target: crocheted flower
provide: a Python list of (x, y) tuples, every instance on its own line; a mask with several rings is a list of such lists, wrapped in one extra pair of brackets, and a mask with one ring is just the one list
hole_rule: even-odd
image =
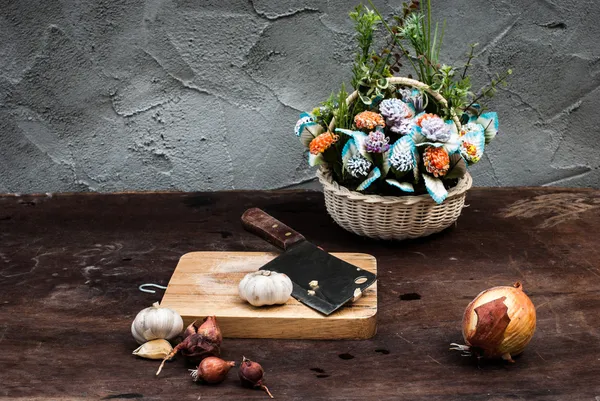
[(480, 160), (481, 156), (479, 153), (479, 151), (475, 145), (471, 143), (467, 142), (463, 142), (461, 145), (460, 152), (463, 157), (470, 163), (472, 164), (476, 163)]
[(393, 145), (389, 156), (389, 162), (392, 167), (398, 171), (403, 172), (409, 171), (415, 168), (415, 145), (411, 138), (407, 136), (404, 136)]
[(423, 95), (419, 90), (415, 89), (409, 89), (403, 88), (398, 90), (401, 95), (404, 102), (412, 104), (414, 109), (417, 114), (423, 111), (425, 107)]
[(386, 119), (386, 123), (392, 132), (404, 135), (410, 132), (413, 124), (411, 120), (414, 115), (414, 113), (411, 107), (401, 100), (393, 98), (391, 99), (386, 99), (382, 101), (379, 107), (380, 112)]
[(420, 127), (422, 127), (422, 125), (423, 121), (424, 121), (431, 118), (438, 117), (434, 114), (430, 113), (424, 113), (417, 116), (416, 116), (415, 120), (415, 124)]
[(295, 135), (299, 137), (300, 136), (302, 131), (306, 125), (311, 124), (315, 124), (315, 121), (314, 116), (308, 113), (302, 113), (299, 120), (297, 122), (295, 126)]
[(372, 131), (368, 136), (365, 142), (367, 152), (374, 153), (383, 153), (387, 151), (390, 147), (389, 142), (389, 137), (386, 137), (382, 131)]
[(483, 134), (484, 128), (482, 125), (473, 122), (469, 122), (469, 123), (462, 125), (459, 135), (462, 137), (471, 132), (480, 132), (480, 130)]
[(414, 127), (415, 127), (415, 123), (413, 119), (404, 119), (399, 123), (391, 127), (391, 131), (397, 134), (404, 135), (410, 134)]
[(326, 132), (319, 135), (310, 142), (309, 149), (310, 153), (316, 155), (323, 152), (339, 139), (339, 136), (330, 132)]
[(465, 125), (472, 129), (467, 132), (460, 138), (461, 142), (459, 150), (462, 157), (470, 164), (477, 163), (481, 158), (484, 152), (485, 140), (484, 128), (479, 124), (470, 123)]
[(399, 99), (392, 98), (383, 100), (379, 106), (380, 113), (386, 118), (386, 121), (398, 122), (406, 118), (413, 118), (413, 111), (406, 103)]
[(421, 132), (425, 137), (431, 141), (436, 142), (445, 142), (449, 140), (451, 136), (451, 132), (450, 128), (443, 119), (437, 116), (427, 118), (420, 120)]
[(346, 166), (347, 171), (355, 178), (362, 178), (366, 177), (371, 169), (372, 163), (368, 160), (359, 154), (357, 154), (349, 159)]
[(440, 177), (445, 175), (448, 171), (450, 162), (448, 153), (441, 147), (436, 147), (430, 146), (425, 149), (423, 157), (424, 164), (427, 171), (432, 174), (436, 177)]
[(355, 116), (354, 120), (355, 124), (358, 129), (368, 129), (370, 130), (374, 129), (378, 126), (384, 127), (385, 123), (384, 118), (379, 114), (374, 112), (368, 111), (363, 111)]

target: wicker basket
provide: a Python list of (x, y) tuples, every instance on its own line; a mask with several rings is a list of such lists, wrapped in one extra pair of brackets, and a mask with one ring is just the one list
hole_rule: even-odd
[[(448, 190), (448, 195), (443, 203), (438, 204), (427, 194), (415, 196), (402, 196), (398, 197), (390, 196), (368, 195), (347, 189), (335, 182), (327, 165), (322, 165), (317, 174), (319, 180), (323, 186), (327, 211), (337, 224), (349, 231), (360, 235), (378, 239), (395, 240), (422, 237), (439, 232), (453, 224), (458, 218), (464, 206), (467, 191), (472, 185), (472, 179), (468, 172), (459, 181), (456, 186)], [(446, 100), (438, 93), (432, 90), (425, 84), (415, 80), (401, 77), (393, 77), (388, 79), (390, 83), (414, 87), (427, 92), (434, 98), (443, 105), (447, 105)], [(358, 95), (356, 91), (347, 98), (347, 103), (354, 101)], [(461, 125), (458, 117), (454, 114), (452, 117), (460, 132)], [(333, 131), (336, 120), (332, 120), (329, 129)]]
[(472, 185), (472, 178), (468, 173), (460, 180), (457, 185), (448, 191), (448, 196), (442, 204), (436, 204), (428, 194), (416, 196), (405, 196), (397, 197), (389, 196), (367, 195), (347, 189), (333, 181), (330, 171), (323, 167), (316, 173), (323, 186), (327, 211), (337, 224), (349, 231), (360, 235), (378, 239), (389, 239), (398, 240), (421, 237), (439, 232), (453, 224), (459, 217), (465, 202), (466, 192)]

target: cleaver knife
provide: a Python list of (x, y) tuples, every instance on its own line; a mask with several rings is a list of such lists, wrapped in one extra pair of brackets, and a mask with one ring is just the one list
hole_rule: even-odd
[(299, 301), (312, 308), (328, 316), (348, 302), (359, 296), (368, 287), (376, 281), (376, 275), (368, 271), (359, 268), (333, 256), (309, 242), (300, 234), (258, 208), (253, 208), (246, 211), (241, 217), (244, 228), (284, 250), (282, 254), (260, 268), (260, 270), (268, 270), (287, 274), (293, 284), (292, 296)]

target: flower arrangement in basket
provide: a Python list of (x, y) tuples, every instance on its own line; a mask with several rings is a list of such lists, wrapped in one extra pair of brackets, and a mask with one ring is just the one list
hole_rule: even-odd
[[(350, 15), (357, 31), (358, 49), (353, 66), (352, 92), (349, 96), (343, 84), (340, 91), (309, 113), (302, 113), (295, 127), (295, 133), (309, 150), (309, 165), (320, 165), (319, 178), (324, 187), (327, 209), (337, 223), (355, 233), (377, 238), (398, 239), (417, 237), (440, 231), (456, 221), (464, 204), (465, 195), (472, 181), (466, 168), (481, 159), (486, 146), (498, 133), (497, 113), (487, 112), (481, 101), (494, 95), (499, 85), (504, 84), (512, 70), (498, 76), (476, 94), (472, 90), (468, 72), (477, 44), (471, 45), (465, 64), (461, 68), (439, 63), (439, 57), (444, 28), (431, 23), (430, 1), (422, 5), (416, 0), (404, 5), (402, 15), (393, 17), (393, 22), (388, 23), (370, 1), (371, 9), (360, 4)], [(387, 43), (379, 53), (372, 50), (379, 25), (383, 25), (388, 33)], [(405, 77), (392, 75), (400, 72), (405, 64), (414, 70)]]

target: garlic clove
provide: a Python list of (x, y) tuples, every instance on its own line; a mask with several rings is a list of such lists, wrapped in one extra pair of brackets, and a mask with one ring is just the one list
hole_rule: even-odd
[(133, 355), (148, 359), (162, 359), (166, 357), (173, 349), (171, 345), (167, 340), (161, 339), (157, 339), (146, 342), (132, 352)]

